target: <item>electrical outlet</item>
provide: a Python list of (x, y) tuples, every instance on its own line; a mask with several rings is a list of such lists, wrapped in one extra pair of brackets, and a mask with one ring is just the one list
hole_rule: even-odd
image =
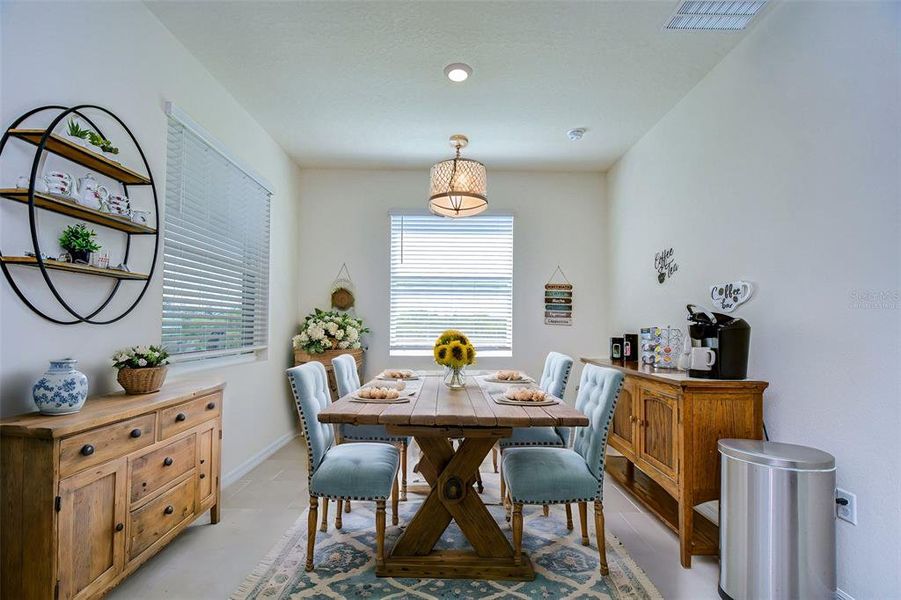
[(856, 495), (840, 488), (836, 488), (835, 492), (836, 504), (836, 514), (837, 518), (844, 520), (854, 525), (857, 525), (857, 516)]

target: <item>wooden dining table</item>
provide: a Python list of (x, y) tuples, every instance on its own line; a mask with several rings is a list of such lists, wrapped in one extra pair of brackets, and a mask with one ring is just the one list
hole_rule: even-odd
[[(395, 577), (533, 580), (535, 576), (530, 559), (524, 552), (517, 562), (512, 546), (474, 487), (479, 467), (498, 440), (510, 436), (515, 427), (587, 426), (590, 422), (586, 416), (563, 402), (550, 406), (515, 406), (496, 403), (490, 394), (503, 393), (505, 385), (485, 382), (483, 377), (467, 376), (464, 390), (452, 390), (445, 386), (440, 376), (424, 376), (419, 380), (406, 383), (411, 388), (420, 385), (407, 403), (356, 403), (351, 396), (342, 397), (320, 412), (318, 418), (322, 423), (381, 424), (393, 435), (414, 437), (422, 452), (418, 470), (430, 485), (430, 492), (384, 559), (376, 564), (376, 575)], [(452, 521), (456, 523), (473, 549), (436, 550), (435, 545)], [(452, 439), (462, 439), (455, 449)]]

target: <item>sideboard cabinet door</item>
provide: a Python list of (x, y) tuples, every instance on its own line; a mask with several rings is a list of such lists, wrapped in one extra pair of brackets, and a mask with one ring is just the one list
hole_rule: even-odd
[(60, 481), (59, 542), (58, 547), (59, 597), (63, 599), (74, 599), (91, 597), (117, 577), (124, 564), (125, 535), (124, 526), (127, 510), (126, 461), (124, 458), (105, 463)]
[(615, 409), (610, 434), (611, 445), (628, 458), (634, 461), (636, 456), (635, 439), (635, 432), (636, 410), (634, 404), (636, 397), (636, 386), (634, 381), (627, 377), (624, 382)]
[(678, 401), (676, 396), (672, 396), (654, 388), (639, 386), (639, 413), (638, 417), (639, 445), (639, 466), (650, 466), (671, 480), (675, 487), (678, 477)]

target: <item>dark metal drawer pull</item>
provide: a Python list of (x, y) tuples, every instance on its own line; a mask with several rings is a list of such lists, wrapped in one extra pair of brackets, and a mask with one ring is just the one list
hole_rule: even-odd
[(200, 479), (205, 479), (206, 475), (202, 473), (199, 476)]
[(186, 415), (183, 413), (178, 413), (175, 418), (175, 419), (177, 422), (181, 422), (186, 420)]
[(123, 531), (124, 527), (124, 524), (122, 523), (118, 523), (115, 528), (116, 531), (119, 532)]
[(216, 406), (215, 402), (209, 402), (206, 406), (207, 409), (210, 410), (214, 409)]
[(173, 463), (173, 459), (170, 457), (166, 457), (163, 462), (164, 465), (167, 466), (171, 466)]
[(164, 513), (168, 515), (173, 513), (174, 512), (174, 508), (172, 505), (168, 505), (164, 510)]
[(85, 456), (89, 456), (93, 454), (95, 450), (94, 446), (90, 444), (85, 444), (81, 449), (81, 454)]
[(140, 438), (142, 434), (142, 430), (138, 428), (134, 428), (130, 433), (130, 437), (133, 438)]

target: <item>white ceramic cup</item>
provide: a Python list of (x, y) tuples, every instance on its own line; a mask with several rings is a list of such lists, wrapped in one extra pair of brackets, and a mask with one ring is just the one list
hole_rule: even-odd
[(716, 359), (716, 354), (712, 349), (705, 347), (694, 347), (691, 350), (690, 367), (692, 370), (709, 371), (714, 364)]

